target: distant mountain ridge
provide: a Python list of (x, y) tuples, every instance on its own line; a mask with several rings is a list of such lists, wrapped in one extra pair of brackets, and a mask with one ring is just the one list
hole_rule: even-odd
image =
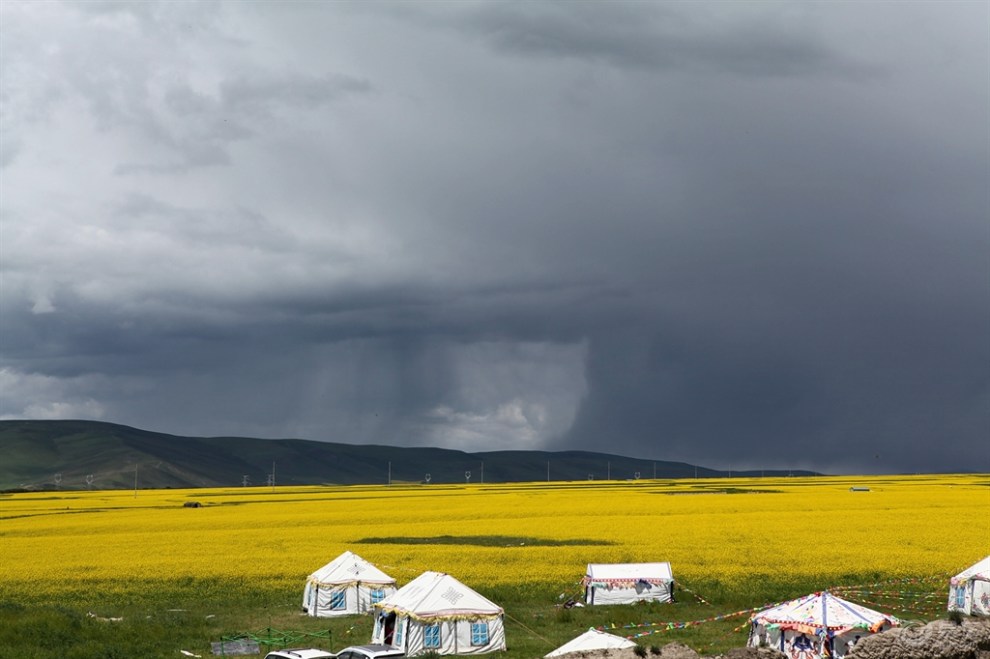
[[(583, 451), (498, 451), (470, 453), (451, 449), (348, 444), (297, 439), (263, 439), (244, 437), (187, 437), (154, 432), (106, 422), (75, 420), (42, 421), (12, 420), (0, 422), (0, 490), (101, 489), (152, 488), (225, 487), (245, 484), (266, 486), (274, 464), (276, 485), (357, 484), (384, 484), (388, 482), (428, 482), (437, 483), (558, 481), (706, 477), (726, 476), (726, 472), (680, 462), (662, 461)], [(812, 475), (814, 471), (733, 471), (732, 475)]]

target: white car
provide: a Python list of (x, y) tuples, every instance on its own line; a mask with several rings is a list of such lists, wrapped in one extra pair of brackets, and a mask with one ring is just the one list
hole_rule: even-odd
[(378, 644), (368, 644), (366, 645), (351, 646), (339, 651), (336, 655), (336, 659), (397, 659), (405, 657), (404, 652), (401, 650), (388, 645)]
[(312, 648), (306, 649), (302, 648), (286, 649), (274, 651), (267, 654), (265, 659), (337, 659), (335, 654), (324, 650)]

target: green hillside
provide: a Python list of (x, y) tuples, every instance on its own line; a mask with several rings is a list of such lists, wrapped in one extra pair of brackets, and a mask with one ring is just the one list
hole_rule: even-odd
[[(217, 487), (267, 484), (274, 464), (277, 485), (334, 484), (372, 484), (403, 481), (429, 481), (437, 483), (466, 482), (469, 472), (471, 482), (518, 482), (547, 480), (561, 481), (570, 480), (611, 480), (721, 476), (723, 472), (678, 462), (657, 461), (591, 452), (502, 451), (473, 453), (438, 448), (355, 445), (295, 439), (276, 440), (241, 437), (186, 437), (148, 431), (111, 423), (78, 420), (48, 421), (13, 420), (0, 422), (0, 489), (113, 489), (134, 487), (149, 488)], [(753, 472), (732, 472), (741, 476)], [(811, 473), (795, 471), (795, 475)]]

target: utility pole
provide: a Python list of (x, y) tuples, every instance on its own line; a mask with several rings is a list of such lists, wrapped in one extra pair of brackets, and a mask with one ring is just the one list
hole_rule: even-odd
[(484, 461), (482, 461), (481, 464), (481, 475), (480, 479), (482, 484), (484, 483)]
[(607, 464), (607, 480), (611, 480), (610, 461)]
[(389, 461), (388, 464), (388, 472), (387, 483), (390, 487), (391, 483), (391, 461)]
[(271, 477), (272, 492), (275, 493), (276, 479), (276, 462), (274, 459), (273, 462)]
[(547, 482), (550, 482), (550, 462), (548, 459), (547, 464)]
[(137, 498), (138, 476), (138, 466), (139, 465), (135, 464), (134, 475), (134, 498), (136, 499)]

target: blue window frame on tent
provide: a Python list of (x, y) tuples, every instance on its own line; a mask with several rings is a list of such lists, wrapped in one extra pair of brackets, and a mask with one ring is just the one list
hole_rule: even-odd
[(424, 647), (430, 649), (437, 649), (441, 647), (441, 632), (439, 624), (436, 624), (424, 627)]
[(330, 605), (330, 610), (344, 610), (346, 607), (346, 592), (342, 590), (331, 592)]
[(489, 641), (489, 628), (487, 622), (476, 622), (471, 624), (471, 645), (477, 647), (488, 645)]
[(384, 590), (380, 589), (373, 589), (370, 594), (370, 599), (372, 604), (377, 603), (383, 600), (385, 596)]

